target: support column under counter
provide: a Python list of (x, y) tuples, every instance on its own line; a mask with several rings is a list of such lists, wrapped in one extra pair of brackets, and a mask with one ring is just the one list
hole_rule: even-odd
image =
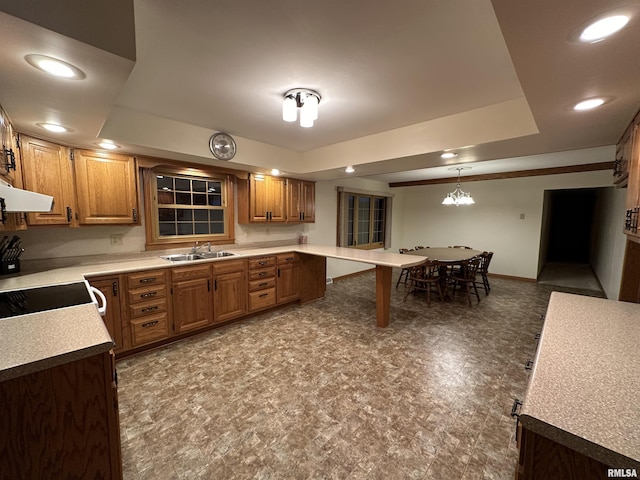
[(520, 456), (516, 479), (557, 479), (582, 480), (607, 478), (609, 469), (640, 475), (640, 408), (636, 400), (640, 384), (640, 312), (635, 304), (576, 295), (552, 292), (534, 366), (520, 415), (522, 429), (519, 440)]

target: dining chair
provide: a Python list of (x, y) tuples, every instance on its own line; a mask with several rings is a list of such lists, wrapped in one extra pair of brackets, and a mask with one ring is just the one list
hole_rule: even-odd
[[(411, 268), (403, 268), (397, 281), (396, 286), (396, 290), (402, 281), (406, 287), (407, 284), (409, 275)], [(411, 249), (403, 248), (399, 248), (399, 252), (400, 254), (404, 254), (410, 251), (414, 251)]]
[[(484, 288), (486, 296), (488, 295), (491, 289), (488, 279), (488, 268), (494, 253), (485, 251), (480, 254), (480, 263), (477, 274), (479, 274), (481, 278), (480, 279)], [(476, 279), (476, 284), (479, 283)]]
[(468, 246), (454, 245), (453, 247), (448, 247), (450, 248), (454, 248), (467, 249), (471, 249), (473, 248)]
[(476, 277), (481, 260), (481, 256), (475, 256), (468, 260), (461, 263), (461, 267), (459, 271), (453, 272), (450, 276), (450, 282), (453, 284), (452, 295), (455, 294), (456, 287), (459, 285), (461, 287), (464, 285), (469, 306), (472, 306), (470, 293), (472, 287), (479, 304), (480, 300), (476, 284)]
[(439, 295), (441, 301), (445, 300), (440, 283), (439, 272), (440, 265), (437, 261), (427, 259), (424, 263), (411, 268), (409, 275), (409, 285), (403, 301), (405, 301), (410, 293), (414, 293), (418, 291), (426, 291), (427, 306), (430, 307), (431, 292), (434, 288)]
[(415, 248), (414, 246), (415, 250), (419, 250), (421, 249), (428, 248), (430, 247), (420, 246), (415, 246)]

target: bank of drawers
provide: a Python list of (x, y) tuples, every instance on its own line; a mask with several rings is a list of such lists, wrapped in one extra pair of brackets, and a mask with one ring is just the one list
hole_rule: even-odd
[(276, 256), (264, 256), (264, 257), (249, 258), (248, 284), (249, 300), (249, 311), (251, 312), (271, 307), (276, 305)]
[(132, 348), (168, 337), (169, 331), (167, 308), (167, 270), (154, 270), (134, 273), (127, 275), (127, 302), (130, 321), (131, 340)]

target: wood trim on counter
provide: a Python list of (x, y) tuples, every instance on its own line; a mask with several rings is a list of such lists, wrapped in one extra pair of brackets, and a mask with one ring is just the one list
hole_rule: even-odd
[[(612, 170), (615, 162), (599, 162), (601, 163), (586, 164), (538, 169), (534, 169), (490, 174), (464, 176), (463, 178), (465, 183), (474, 181), (495, 180), (526, 177), (584, 172), (604, 170)], [(388, 183), (390, 187), (419, 186), (452, 183), (457, 183), (458, 177), (449, 177), (445, 178)]]

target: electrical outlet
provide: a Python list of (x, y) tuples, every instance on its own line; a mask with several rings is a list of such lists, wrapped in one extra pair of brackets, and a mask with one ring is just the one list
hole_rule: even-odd
[(111, 245), (123, 245), (124, 241), (123, 236), (123, 234), (112, 234), (110, 238), (111, 238)]

